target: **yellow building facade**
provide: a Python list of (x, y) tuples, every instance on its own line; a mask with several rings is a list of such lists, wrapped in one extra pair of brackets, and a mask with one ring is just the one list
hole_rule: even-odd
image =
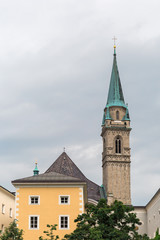
[(18, 228), (24, 230), (24, 240), (38, 240), (40, 236), (46, 236), (42, 231), (47, 230), (46, 224), (57, 224), (57, 231), (54, 233), (62, 239), (64, 235), (73, 232), (76, 226), (74, 222), (78, 215), (83, 213), (85, 204), (87, 201), (87, 190), (86, 183), (79, 179), (72, 177), (53, 172), (51, 173), (45, 173), (22, 179), (16, 180), (12, 182), (16, 189), (16, 218), (18, 221)]
[(104, 193), (104, 189), (88, 179), (85, 176), (64, 151), (43, 174), (39, 174), (39, 170), (37, 168), (37, 163), (34, 171), (34, 175), (32, 176), (12, 181), (12, 183), (16, 189), (16, 202), (15, 217), (18, 221), (18, 228), (24, 230), (24, 240), (39, 240), (39, 236), (46, 236), (42, 231), (47, 230), (47, 224), (53, 225), (58, 224), (57, 229), (54, 234), (59, 236), (61, 240), (65, 236), (63, 235), (72, 233), (76, 227), (76, 223), (74, 221), (78, 215), (84, 213), (85, 209), (85, 204), (88, 202), (93, 204), (97, 204), (100, 198), (105, 198)]

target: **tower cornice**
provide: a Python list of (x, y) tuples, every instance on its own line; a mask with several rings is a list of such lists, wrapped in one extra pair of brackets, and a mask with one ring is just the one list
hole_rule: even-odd
[[(111, 162), (132, 162), (129, 160), (130, 161), (126, 160), (122, 160), (122, 159), (126, 159), (129, 158), (130, 160), (131, 155), (129, 154), (130, 155), (125, 155), (117, 156), (113, 154), (107, 154), (103, 157), (102, 161)], [(119, 158), (121, 160), (116, 160)], [(109, 158), (111, 159), (106, 159)], [(113, 158), (114, 156), (114, 160)]]
[(124, 127), (110, 126), (103, 126), (102, 129), (101, 136), (103, 136), (103, 135), (107, 130), (107, 132), (112, 131), (110, 132), (116, 131), (129, 132), (133, 129), (129, 127), (128, 129), (128, 127)]
[(105, 126), (106, 129), (113, 131), (117, 130), (124, 131), (130, 131), (133, 129), (129, 127), (130, 128), (126, 127), (114, 126)]

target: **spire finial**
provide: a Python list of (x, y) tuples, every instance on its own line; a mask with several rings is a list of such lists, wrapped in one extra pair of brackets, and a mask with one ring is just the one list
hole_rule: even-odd
[(63, 149), (64, 153), (65, 151), (65, 146)]
[(111, 39), (114, 41), (114, 56), (116, 53), (116, 42), (117, 38), (115, 36)]
[(34, 175), (38, 175), (39, 173), (39, 171), (37, 165), (37, 159), (35, 162), (35, 169), (33, 171)]

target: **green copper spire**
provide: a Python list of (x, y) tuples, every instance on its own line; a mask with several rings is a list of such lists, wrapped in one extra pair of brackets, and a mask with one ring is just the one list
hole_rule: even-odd
[(102, 126), (106, 125), (105, 124), (105, 113), (104, 111), (102, 122)]
[(119, 75), (117, 63), (116, 56), (116, 47), (114, 44), (114, 55), (112, 71), (110, 82), (108, 97), (107, 102), (107, 106), (105, 107), (112, 106), (122, 106), (126, 107), (124, 100), (121, 84)]
[(37, 165), (37, 160), (35, 163), (35, 169), (33, 171), (34, 175), (38, 175), (39, 173), (39, 171)]
[(124, 120), (128, 121), (129, 120), (130, 120), (128, 108), (128, 107), (127, 105), (126, 112), (126, 113), (123, 119)]
[(106, 110), (106, 118), (104, 119), (108, 120), (111, 120), (109, 108), (109, 106)]
[[(108, 108), (106, 107), (104, 111), (102, 122), (102, 126), (105, 125), (105, 120), (111, 120), (112, 119), (110, 115), (109, 106)], [(105, 110), (106, 110), (106, 111), (105, 112)]]

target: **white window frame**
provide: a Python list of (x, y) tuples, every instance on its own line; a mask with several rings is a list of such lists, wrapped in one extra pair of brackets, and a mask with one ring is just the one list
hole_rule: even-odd
[[(39, 215), (29, 215), (29, 230), (39, 230)], [(37, 228), (31, 228), (31, 217), (37, 217)]]
[(5, 204), (2, 204), (2, 214), (5, 214)]
[[(59, 195), (59, 205), (70, 205), (70, 195)], [(62, 203), (61, 200), (62, 197), (68, 197), (68, 203)]]
[[(29, 198), (29, 205), (40, 205), (40, 196), (38, 195), (30, 195)], [(38, 196), (38, 203), (31, 203), (31, 198), (35, 198), (33, 197), (37, 198)]]
[(13, 215), (13, 211), (11, 207), (9, 210), (9, 216), (11, 219)]
[[(66, 230), (71, 228), (69, 227), (70, 225), (69, 226), (70, 222), (70, 216), (68, 215), (60, 215), (59, 218), (59, 229), (62, 230)], [(68, 219), (68, 227), (66, 228), (61, 228), (61, 217), (67, 217)]]

